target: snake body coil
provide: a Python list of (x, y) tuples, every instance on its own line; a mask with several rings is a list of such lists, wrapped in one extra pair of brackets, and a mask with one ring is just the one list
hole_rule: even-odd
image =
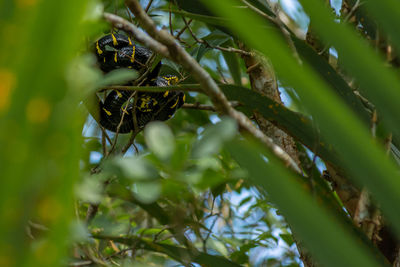
[[(108, 130), (121, 133), (128, 133), (135, 130), (135, 125), (139, 128), (143, 128), (148, 122), (156, 120), (163, 121), (167, 120), (172, 117), (176, 110), (183, 105), (185, 98), (184, 92), (178, 91), (152, 92), (137, 92), (112, 90), (103, 101), (99, 103), (100, 107), (100, 124)], [(120, 34), (109, 34), (98, 40), (95, 44), (95, 51), (100, 69), (106, 72), (121, 68), (126, 68), (138, 70), (143, 70), (152, 54), (149, 49), (135, 45), (130, 38)], [(178, 82), (178, 77), (171, 75), (162, 76), (157, 76), (162, 64), (160, 62), (151, 73), (149, 73), (144, 85), (155, 86), (166, 86), (174, 84)]]

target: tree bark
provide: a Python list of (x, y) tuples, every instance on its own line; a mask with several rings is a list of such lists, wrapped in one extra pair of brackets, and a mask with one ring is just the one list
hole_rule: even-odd
[[(275, 75), (272, 65), (267, 62), (263, 62), (255, 56), (242, 55), (242, 57), (246, 66), (252, 90), (257, 92), (272, 99), (279, 104), (283, 104)], [(257, 123), (261, 130), (268, 136), (288, 154), (295, 161), (298, 166), (301, 166), (298, 153), (294, 139), (283, 131), (271, 123), (258, 112), (254, 112), (254, 116)], [(291, 230), (302, 261), (305, 267), (313, 267), (318, 266), (300, 240), (295, 237), (297, 235)], [(246, 51), (248, 50), (243, 43), (239, 42), (239, 48)]]

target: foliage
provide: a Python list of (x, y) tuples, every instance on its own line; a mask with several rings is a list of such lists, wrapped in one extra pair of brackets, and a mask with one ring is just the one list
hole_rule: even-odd
[[(235, 117), (221, 116), (214, 112), (213, 104), (190, 73), (170, 59), (162, 59), (161, 74), (176, 74), (182, 79), (181, 86), (189, 88), (185, 100), (195, 108), (182, 108), (168, 122), (150, 122), (141, 133), (117, 134), (103, 130), (96, 121), (97, 100), (107, 93), (102, 89), (137, 78), (139, 74), (123, 69), (103, 75), (96, 65), (92, 43), (103, 35), (121, 30), (111, 27), (102, 17), (103, 11), (118, 15), (135, 24), (139, 24), (121, 0), (72, 0), (60, 2), (49, 0), (0, 1), (0, 32), (3, 38), (0, 44), (0, 155), (2, 184), (0, 191), (0, 266), (280, 266), (312, 266), (316, 261), (324, 266), (383, 266), (395, 264), (396, 258), (380, 246), (398, 238), (400, 231), (400, 215), (396, 204), (400, 202), (399, 151), (399, 109), (396, 99), (400, 99), (397, 51), (400, 45), (396, 30), (399, 4), (392, 0), (378, 1), (343, 1), (343, 7), (335, 14), (320, 0), (299, 0), (302, 6), (293, 14), (281, 1), (241, 0), (197, 1), (169, 0), (141, 1), (142, 6), (159, 27), (173, 34), (179, 43), (211, 76), (234, 107), (257, 123), (260, 115), (295, 139), (302, 174), (293, 172), (270, 150), (239, 128)], [(269, 68), (273, 66), (285, 105), (257, 92), (243, 58), (250, 55)], [(342, 196), (354, 188), (355, 205)], [(330, 175), (321, 175), (323, 168), (329, 168)], [(395, 240), (391, 253), (399, 253)], [(312, 260), (305, 259), (310, 251)]]

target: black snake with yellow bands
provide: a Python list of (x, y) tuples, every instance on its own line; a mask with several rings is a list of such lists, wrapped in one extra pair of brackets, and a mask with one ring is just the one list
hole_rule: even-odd
[[(167, 120), (173, 116), (177, 109), (181, 107), (185, 100), (184, 92), (178, 91), (152, 92), (142, 92), (124, 91), (112, 90), (106, 97), (102, 103), (100, 100), (100, 124), (108, 130), (121, 133), (128, 133), (135, 130), (135, 124), (139, 129), (144, 127), (148, 122), (156, 120), (163, 121)], [(138, 70), (143, 70), (152, 54), (151, 50), (138, 46), (132, 42), (130, 38), (120, 34), (109, 34), (98, 40), (95, 44), (95, 51), (100, 69), (106, 72), (121, 68), (126, 68)], [(166, 86), (178, 83), (178, 77), (171, 75), (157, 76), (161, 66), (161, 61), (153, 71), (149, 73), (143, 86)]]

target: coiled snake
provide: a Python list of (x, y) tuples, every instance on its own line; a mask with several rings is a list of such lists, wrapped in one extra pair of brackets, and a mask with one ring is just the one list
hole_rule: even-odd
[[(99, 101), (100, 109), (100, 124), (106, 129), (114, 132), (127, 133), (141, 129), (148, 123), (155, 120), (164, 121), (172, 117), (176, 111), (182, 106), (185, 100), (185, 94), (181, 91), (149, 92), (136, 92), (134, 95), (132, 91), (120, 90), (112, 90), (106, 97), (103, 102)], [(143, 70), (152, 54), (151, 50), (134, 44), (129, 37), (121, 34), (109, 34), (98, 40), (95, 44), (95, 52), (100, 69), (106, 73), (116, 69), (125, 68), (137, 70)], [(178, 83), (178, 77), (173, 75), (157, 76), (161, 68), (161, 61), (147, 76), (143, 85), (162, 87)], [(139, 129), (134, 129), (136, 125)]]

